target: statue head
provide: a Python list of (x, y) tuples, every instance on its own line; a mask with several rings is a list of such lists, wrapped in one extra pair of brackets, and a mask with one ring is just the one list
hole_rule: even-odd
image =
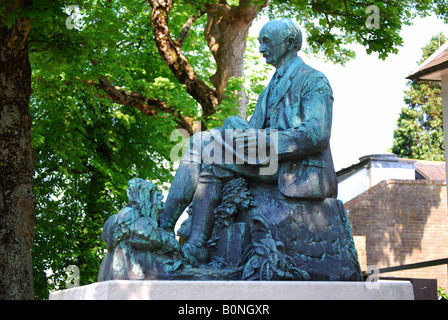
[(277, 68), (279, 68), (292, 58), (296, 56), (302, 45), (302, 35), (300, 30), (289, 18), (279, 18), (271, 21), (265, 24), (261, 30), (258, 39), (260, 43), (259, 51), (262, 53), (266, 60), (266, 63), (273, 65)]

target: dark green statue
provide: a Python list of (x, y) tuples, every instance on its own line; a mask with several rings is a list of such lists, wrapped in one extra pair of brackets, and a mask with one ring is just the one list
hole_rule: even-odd
[[(108, 244), (108, 253), (102, 264), (99, 280), (122, 279), (222, 279), (271, 280), (275, 279), (357, 281), (362, 278), (350, 228), (342, 202), (337, 199), (337, 182), (329, 144), (331, 131), (333, 98), (331, 87), (325, 75), (305, 64), (297, 54), (302, 44), (302, 34), (290, 19), (277, 19), (266, 24), (259, 34), (260, 50), (267, 63), (276, 66), (276, 71), (268, 86), (260, 95), (254, 113), (248, 122), (236, 117), (228, 117), (221, 128), (194, 134), (176, 173), (166, 202), (149, 197), (146, 190), (143, 195), (130, 197), (130, 207), (135, 217), (128, 221), (125, 234), (116, 214), (107, 221), (103, 230), (103, 238)], [(173, 231), (176, 221), (188, 206), (189, 216), (178, 232), (182, 246), (175, 240)], [(142, 211), (149, 202), (158, 209), (157, 216), (149, 216)], [(149, 183), (133, 179), (129, 186), (133, 188)]]

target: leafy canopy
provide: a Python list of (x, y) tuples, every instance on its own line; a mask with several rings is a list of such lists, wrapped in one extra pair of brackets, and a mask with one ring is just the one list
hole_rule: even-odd
[[(414, 18), (418, 16), (422, 17), (434, 14), (448, 23), (447, 4), (446, 0), (419, 0), (409, 1), (399, 0), (377, 1), (356, 1), (337, 0), (333, 1), (317, 0), (310, 1), (306, 0), (278, 0), (271, 1), (268, 10), (271, 17), (286, 16), (296, 20), (304, 27), (309, 47), (306, 53), (320, 56), (333, 62), (342, 64), (355, 57), (355, 52), (350, 48), (351, 44), (359, 44), (365, 47), (367, 54), (378, 53), (379, 58), (384, 60), (391, 54), (396, 54), (404, 43), (400, 35), (401, 28), (405, 25), (411, 25)], [(367, 10), (372, 4), (379, 14), (377, 27), (369, 27), (365, 24), (375, 12), (371, 9)]]

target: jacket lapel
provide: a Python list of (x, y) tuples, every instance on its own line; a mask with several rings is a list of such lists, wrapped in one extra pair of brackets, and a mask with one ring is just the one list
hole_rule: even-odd
[(299, 57), (295, 57), (292, 62), (283, 76), (275, 86), (272, 79), (265, 90), (260, 94), (254, 113), (249, 121), (249, 125), (253, 128), (259, 129), (264, 128), (264, 124), (266, 119), (267, 108), (268, 99), (272, 105), (270, 109), (272, 111), (274, 107), (276, 107), (280, 101), (289, 89), (292, 83), (291, 78), (293, 78), (298, 68), (303, 64), (303, 60)]
[(271, 97), (269, 102), (273, 105), (271, 105), (271, 110), (275, 108), (286, 93), (289, 89), (291, 85), (291, 80), (285, 76), (283, 77), (282, 77), (275, 87), (273, 89), (271, 93), (270, 92)]
[(277, 106), (280, 101), (290, 88), (292, 82), (291, 79), (295, 74), (298, 68), (303, 62), (299, 56), (293, 59), (291, 64), (288, 68), (285, 73), (274, 87), (272, 89), (271, 82), (270, 84), (271, 88), (270, 89), (271, 92), (269, 93), (270, 97), (269, 102), (272, 103), (271, 110)]

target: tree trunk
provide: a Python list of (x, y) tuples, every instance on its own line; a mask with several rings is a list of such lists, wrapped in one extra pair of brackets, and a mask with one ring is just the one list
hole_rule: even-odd
[[(227, 6), (225, 1), (219, 1), (218, 4), (206, 6), (205, 11), (207, 14), (207, 26), (204, 34), (217, 65), (216, 73), (210, 79), (216, 89), (219, 102), (225, 99), (227, 83), (230, 77), (244, 77), (244, 65), (243, 61), (246, 47), (246, 41), (250, 26), (257, 15), (267, 4), (267, 1), (257, 5), (251, 3), (251, 1), (240, 1), (239, 6)], [(238, 109), (242, 118), (246, 118), (247, 97), (243, 88), (239, 93), (240, 97)]]
[[(232, 17), (224, 18), (216, 14), (207, 14), (207, 27), (205, 36), (213, 55), (217, 65), (217, 70), (210, 80), (215, 87), (217, 92), (219, 102), (225, 99), (227, 83), (229, 77), (244, 77), (244, 67), (243, 60), (246, 44), (246, 38), (252, 21), (247, 21), (240, 19), (232, 19)], [(247, 98), (243, 89), (239, 93), (240, 96), (238, 109), (242, 118), (246, 119), (246, 112)]]
[[(201, 106), (205, 120), (216, 112), (216, 108), (221, 101), (225, 99), (226, 88), (229, 77), (244, 77), (244, 66), (243, 61), (246, 44), (246, 38), (250, 27), (257, 14), (267, 5), (268, 1), (240, 0), (238, 6), (231, 6), (224, 0), (219, 0), (205, 4), (200, 10), (201, 14), (205, 12), (207, 16), (207, 27), (204, 34), (217, 64), (217, 71), (211, 79), (214, 89), (207, 86), (195, 73), (193, 68), (181, 51), (181, 47), (189, 29), (198, 16), (191, 17), (184, 26), (177, 42), (171, 38), (168, 22), (168, 18), (173, 4), (173, 0), (148, 0), (152, 8), (151, 20), (156, 44), (160, 54), (165, 63), (169, 67), (180, 83), (186, 85), (186, 90)], [(242, 88), (239, 110), (241, 118), (246, 118), (247, 97)]]
[(29, 109), (29, 103), (31, 88), (31, 70), (28, 58), (27, 38), (30, 27), (30, 19), (21, 18), (10, 28), (5, 27), (0, 16), (0, 299), (34, 299), (31, 253), (34, 234), (34, 206), (33, 183), (34, 161), (31, 139), (31, 117)]

